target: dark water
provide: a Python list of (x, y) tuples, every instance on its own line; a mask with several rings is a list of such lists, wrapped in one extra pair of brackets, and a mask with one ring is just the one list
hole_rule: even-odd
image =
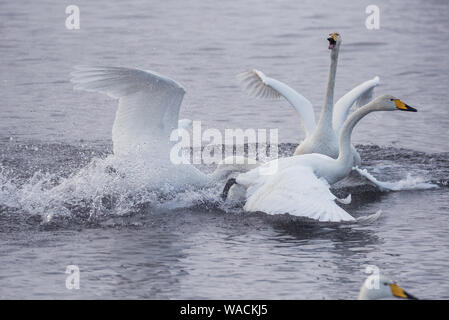
[[(65, 30), (65, 5), (50, 1), (32, 2), (0, 2), (0, 87), (0, 298), (318, 298), (355, 298), (365, 275), (365, 265), (376, 265), (420, 298), (449, 298), (449, 235), (449, 193), (447, 187), (449, 151), (446, 135), (449, 118), (447, 95), (448, 71), (448, 22), (449, 6), (445, 1), (409, 2), (377, 1), (381, 11), (381, 30), (369, 31), (364, 27), (365, 7), (372, 2), (260, 1), (218, 2), (138, 1), (109, 5), (102, 1), (77, 3), (81, 11), (81, 30)], [(334, 191), (343, 196), (351, 191), (354, 202), (345, 208), (355, 216), (362, 216), (383, 209), (382, 218), (370, 226), (325, 227), (291, 221), (288, 217), (271, 217), (260, 214), (246, 214), (238, 207), (223, 207), (217, 200), (221, 185), (212, 190), (188, 191), (179, 196), (189, 206), (175, 210), (163, 209), (164, 201), (149, 194), (125, 194), (117, 201), (91, 196), (95, 194), (119, 193), (127, 187), (105, 181), (92, 164), (110, 154), (110, 133), (117, 103), (100, 95), (73, 91), (68, 80), (72, 65), (93, 63), (142, 67), (166, 74), (181, 82), (187, 90), (180, 116), (203, 121), (204, 128), (279, 128), (281, 155), (290, 155), (302, 135), (295, 113), (284, 101), (270, 102), (251, 99), (241, 92), (235, 81), (235, 74), (255, 67), (295, 87), (312, 101), (318, 111), (323, 99), (328, 64), (327, 34), (335, 29), (343, 38), (335, 92), (339, 96), (357, 84), (379, 74), (382, 82), (376, 93), (392, 93), (419, 109), (419, 113), (386, 113), (369, 116), (356, 130), (354, 136), (366, 168), (380, 180), (401, 181), (411, 188), (422, 180), (439, 183), (439, 189), (380, 192), (369, 186), (351, 181)], [(78, 265), (81, 271), (80, 290), (66, 290), (66, 265)]]

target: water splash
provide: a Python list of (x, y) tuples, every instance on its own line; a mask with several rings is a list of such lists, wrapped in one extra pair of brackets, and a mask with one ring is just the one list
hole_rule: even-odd
[[(116, 159), (107, 150), (103, 151), (84, 147), (80, 148), (69, 145), (38, 145), (38, 151), (30, 152), (28, 148), (15, 144), (6, 144), (7, 151), (2, 154), (0, 169), (0, 210), (12, 213), (19, 212), (40, 216), (44, 222), (55, 221), (56, 217), (65, 217), (83, 222), (92, 222), (113, 217), (122, 217), (150, 211), (162, 210), (164, 211), (195, 207), (241, 213), (243, 201), (237, 191), (235, 197), (231, 193), (227, 202), (221, 203), (219, 196), (226, 181), (219, 181), (202, 188), (187, 184), (180, 188), (163, 179), (164, 175), (148, 166), (140, 159)], [(395, 168), (394, 172), (405, 175), (413, 163), (414, 172), (395, 182), (383, 182), (376, 179), (366, 170), (358, 170), (362, 177), (382, 190), (413, 190), (438, 188), (438, 186), (422, 178), (422, 173), (431, 174), (434, 179), (444, 178), (448, 169), (446, 154), (428, 156), (417, 152), (391, 148), (381, 148), (377, 146), (358, 146), (371, 171), (385, 163), (388, 165), (391, 160), (380, 161), (376, 159), (392, 159), (407, 166), (407, 170), (401, 167)], [(283, 144), (280, 148), (280, 156), (289, 156), (295, 149), (296, 144)]]
[(406, 178), (395, 182), (379, 181), (365, 169), (356, 168), (355, 170), (363, 177), (374, 184), (382, 191), (394, 191), (417, 190), (421, 190), (434, 189), (439, 188), (439, 186), (424, 180), (422, 177), (413, 177), (409, 172)]

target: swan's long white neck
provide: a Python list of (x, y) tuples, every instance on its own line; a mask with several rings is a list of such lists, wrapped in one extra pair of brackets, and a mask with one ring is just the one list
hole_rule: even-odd
[(353, 155), (351, 147), (351, 136), (354, 128), (357, 123), (364, 117), (371, 112), (384, 110), (380, 104), (375, 100), (362, 107), (357, 110), (350, 115), (345, 122), (340, 132), (339, 143), (339, 155), (336, 161), (348, 171), (350, 171), (353, 165)]
[(319, 122), (317, 128), (322, 130), (332, 128), (333, 107), (335, 80), (338, 61), (339, 48), (340, 46), (338, 43), (331, 52), (330, 55), (331, 60), (328, 78), (326, 94), (325, 102), (323, 107), (321, 111)]

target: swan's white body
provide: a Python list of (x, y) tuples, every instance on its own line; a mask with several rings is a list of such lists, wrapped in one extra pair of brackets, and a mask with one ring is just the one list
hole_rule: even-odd
[[(272, 78), (268, 77), (260, 71), (254, 70), (249, 72), (243, 73), (238, 76), (249, 92), (256, 97), (267, 98), (278, 98), (283, 97), (293, 106), (300, 116), (302, 126), (305, 132), (305, 138), (296, 149), (295, 155), (315, 153), (323, 154), (333, 158), (337, 158), (339, 153), (338, 138), (342, 125), (348, 116), (352, 105), (355, 103), (359, 106), (366, 104), (372, 97), (373, 89), (379, 85), (379, 78), (376, 77), (359, 85), (340, 98), (334, 106), (333, 101), (336, 71), (339, 48), (341, 40), (339, 38), (336, 45), (331, 51), (331, 60), (327, 90), (325, 103), (322, 109), (318, 125), (315, 121), (315, 118), (312, 103), (302, 95), (284, 83)], [(351, 147), (355, 163), (358, 166), (361, 162), (360, 156), (354, 147)]]
[[(270, 214), (278, 214), (287, 213), (298, 216), (307, 217), (315, 220), (332, 222), (355, 221), (353, 217), (335, 203), (336, 197), (329, 191), (330, 185), (344, 178), (350, 173), (353, 163), (353, 155), (350, 141), (352, 130), (358, 121), (372, 111), (387, 111), (398, 110), (393, 101), (397, 99), (389, 95), (385, 95), (374, 100), (350, 115), (342, 127), (339, 139), (339, 155), (337, 159), (321, 154), (316, 153), (296, 156), (274, 160), (248, 172), (239, 174), (236, 179), (237, 184), (247, 187), (245, 211), (260, 211)], [(264, 174), (270, 167), (276, 170), (274, 174)], [(415, 110), (405, 105), (411, 111)]]
[(121, 67), (109, 67), (81, 66), (75, 68), (71, 80), (75, 85), (75, 89), (102, 93), (119, 100), (119, 104), (116, 114), (112, 130), (113, 152), (119, 163), (132, 163), (127, 169), (146, 169), (135, 172), (144, 172), (149, 173), (147, 179), (155, 186), (161, 185), (180, 186), (188, 185), (203, 186), (234, 171), (242, 172), (254, 167), (255, 165), (242, 164), (228, 165), (223, 163), (240, 163), (229, 161), (223, 162), (212, 175), (206, 175), (190, 164), (174, 164), (170, 159), (170, 151), (175, 142), (169, 140), (173, 130), (184, 128), (191, 123), (186, 118), (178, 122), (178, 117), (185, 90), (179, 83), (155, 72)]

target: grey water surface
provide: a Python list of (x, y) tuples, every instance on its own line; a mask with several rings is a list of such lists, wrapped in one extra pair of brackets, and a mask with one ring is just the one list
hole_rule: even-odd
[[(55, 1), (0, 1), (0, 298), (54, 299), (105, 298), (194, 299), (198, 298), (337, 299), (356, 299), (367, 265), (375, 265), (418, 298), (449, 298), (449, 190), (447, 186), (449, 170), (449, 146), (447, 137), (449, 118), (447, 87), (449, 80), (449, 4), (444, 0), (412, 1), (248, 1), (117, 1), (76, 1), (81, 11), (80, 30), (67, 30), (65, 24), (67, 3)], [(353, 203), (344, 207), (357, 218), (383, 209), (382, 217), (373, 224), (356, 226), (326, 226), (294, 221), (284, 216), (272, 217), (259, 213), (244, 213), (241, 207), (225, 208), (217, 195), (222, 186), (181, 195), (190, 205), (171, 210), (152, 205), (152, 195), (129, 196), (118, 204), (106, 196), (73, 200), (73, 194), (56, 192), (51, 188), (76, 176), (75, 187), (99, 183), (94, 169), (76, 173), (111, 154), (111, 130), (117, 102), (103, 95), (73, 90), (68, 78), (73, 66), (83, 64), (120, 65), (153, 70), (178, 80), (187, 90), (179, 117), (201, 120), (203, 128), (279, 128), (280, 155), (289, 156), (303, 136), (295, 111), (283, 100), (267, 101), (252, 99), (238, 87), (235, 74), (256, 68), (296, 89), (313, 102), (317, 114), (323, 102), (329, 61), (326, 37), (330, 31), (338, 31), (343, 39), (337, 73), (336, 98), (362, 82), (378, 75), (382, 81), (375, 94), (391, 93), (418, 109), (419, 113), (387, 112), (370, 115), (356, 128), (353, 139), (362, 156), (364, 168), (382, 181), (404, 181), (412, 190), (382, 192), (362, 183), (335, 190), (343, 195), (352, 192)], [(380, 7), (380, 30), (367, 30), (365, 7), (374, 3)], [(66, 289), (67, 265), (77, 265), (80, 269), (80, 290)], [(414, 186), (429, 181), (439, 185), (437, 189), (423, 190)], [(74, 193), (91, 192), (74, 188)]]

